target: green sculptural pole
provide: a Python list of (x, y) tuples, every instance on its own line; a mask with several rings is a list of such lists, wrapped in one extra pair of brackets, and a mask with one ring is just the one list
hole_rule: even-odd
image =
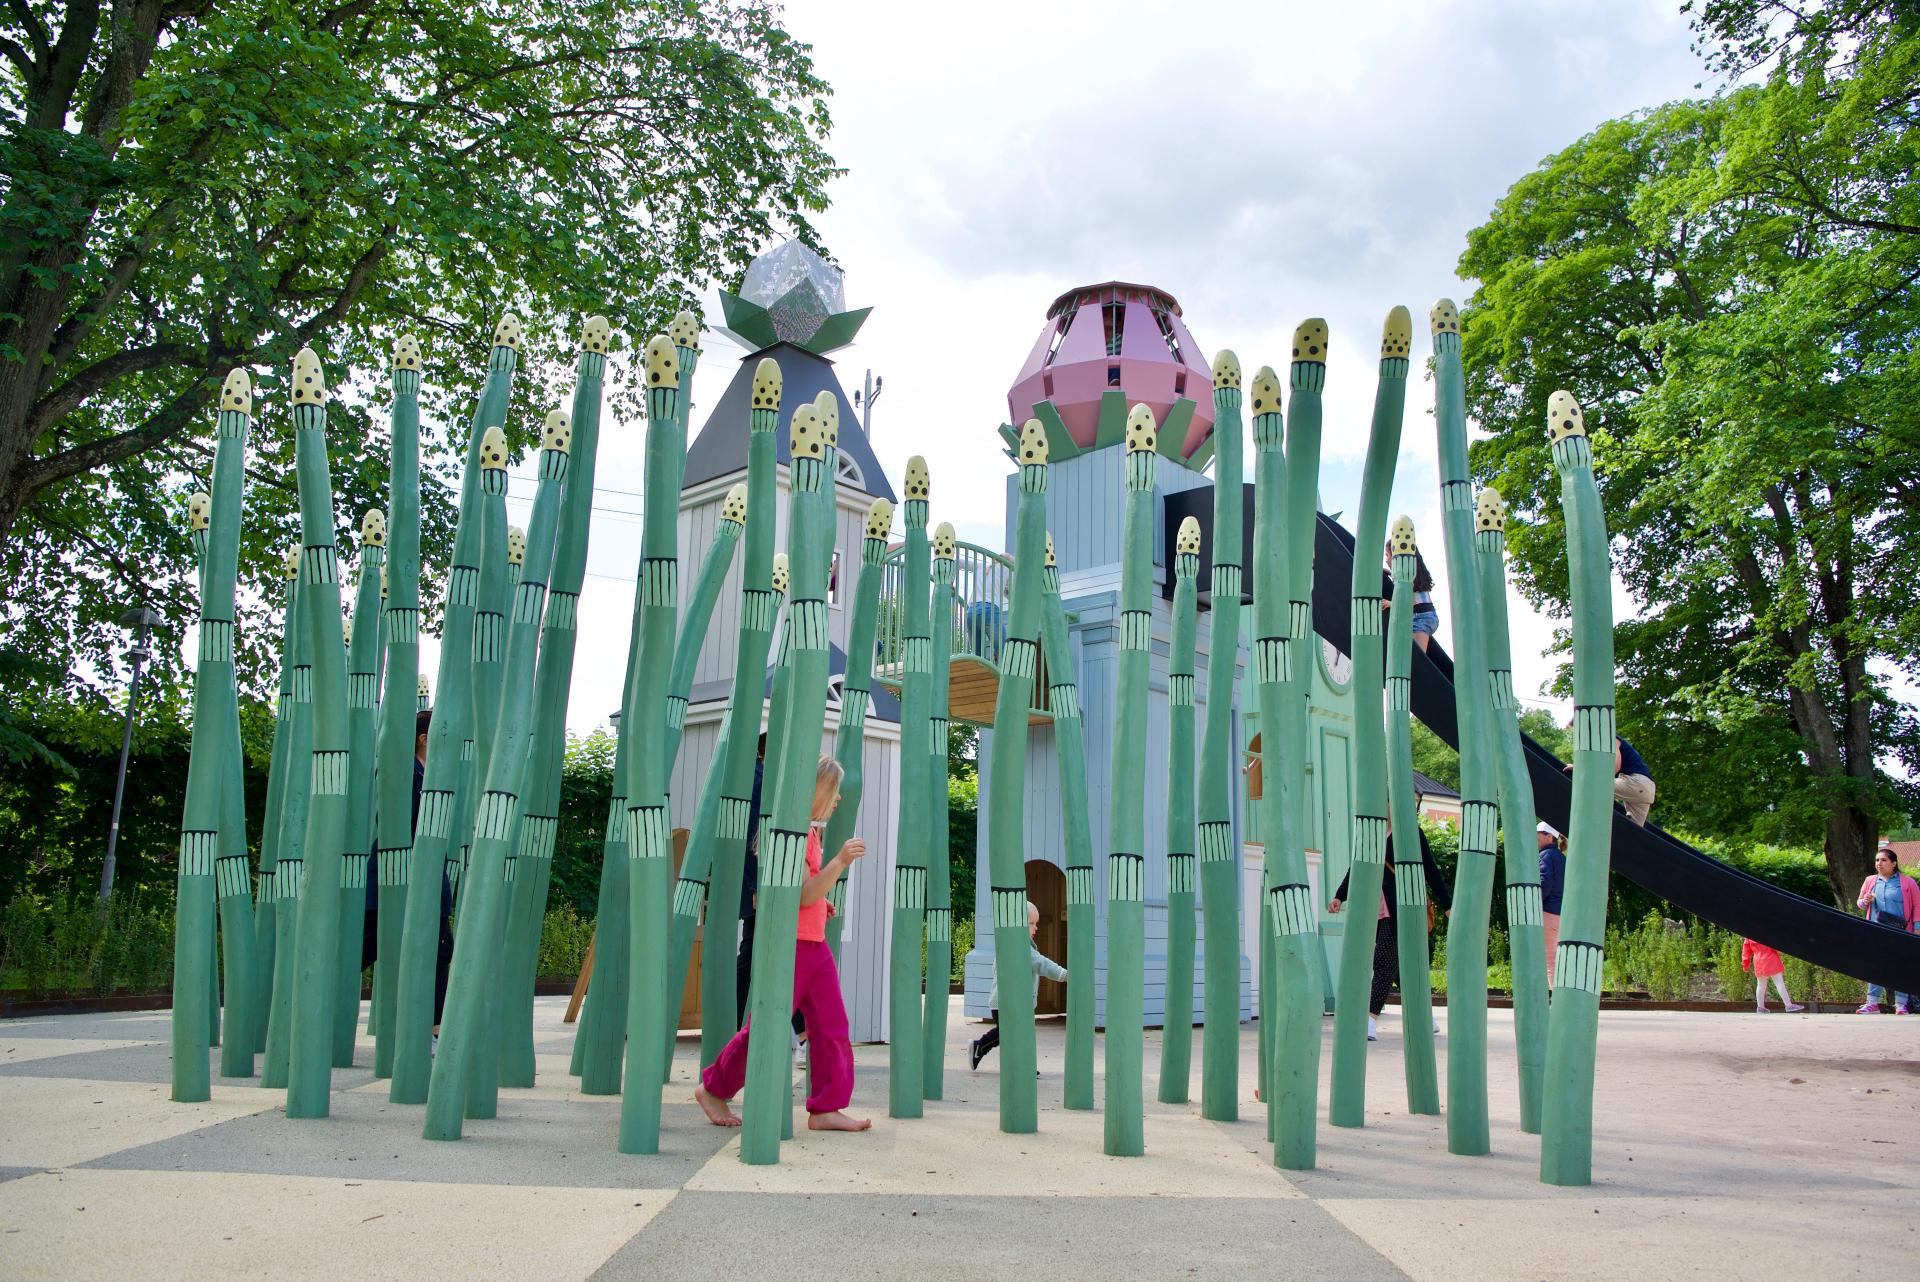
[(349, 731), (349, 788), (346, 845), (341, 864), (339, 938), (333, 1052), (334, 1067), (352, 1066), (360, 1003), (365, 902), (373, 855), (376, 722), (378, 699), (378, 655), (382, 640), (380, 590), (387, 534), (386, 514), (375, 507), (363, 514), (354, 609), (348, 632), (347, 688)]
[[(480, 503), (482, 535), (478, 600), (473, 621), (472, 694), (474, 712), (473, 753), (467, 774), (472, 783), (465, 794), (455, 835), (456, 845), (460, 845), (459, 871), (463, 877), (471, 859), (471, 825), (491, 757), (503, 691), (504, 655), (508, 605), (512, 590), (509, 566), (512, 537), (506, 513), (504, 480), (496, 493), (483, 487)], [(459, 884), (455, 884), (456, 903), (465, 896)]]
[(326, 393), (319, 359), (309, 347), (295, 355), (292, 377), (292, 416), (295, 429), (302, 532), (301, 589), (313, 671), (311, 782), (304, 849), (305, 881), (295, 945), (291, 1040), (286, 1109), (289, 1118), (326, 1118), (330, 1110), (334, 1010), (337, 1000), (341, 861), (347, 837), (349, 756), (348, 692), (331, 479), (326, 437)]
[(1591, 1183), (1593, 1091), (1613, 820), (1613, 779), (1616, 745), (1612, 598), (1609, 541), (1581, 409), (1570, 393), (1558, 390), (1549, 398), (1548, 428), (1566, 522), (1572, 596), (1575, 722), (1568, 866), (1548, 1032), (1540, 1175), (1544, 1183), (1574, 1187)]
[[(706, 553), (676, 646), (668, 696), (667, 760), (676, 759), (693, 674), (715, 602), (741, 536), (747, 516), (746, 485), (737, 483), (727, 493), (713, 540)], [(718, 816), (728, 744), (733, 731), (729, 716), (709, 764), (707, 786), (702, 792), (672, 896), (670, 968), (666, 991), (672, 996), (684, 992), (694, 939), (706, 902), (711, 878), (714, 826)], [(671, 1068), (672, 1037), (663, 1041), (662, 1081)], [(696, 844), (692, 836), (701, 829), (700, 816), (708, 811), (707, 839)], [(678, 1015), (678, 1002), (670, 1002), (670, 1019)]]
[(1412, 520), (1402, 516), (1394, 522), (1391, 539), (1393, 592), (1386, 657), (1386, 687), (1388, 711), (1386, 729), (1389, 810), (1393, 832), (1410, 834), (1401, 850), (1409, 852), (1394, 864), (1397, 912), (1395, 918), (1401, 996), (1404, 1067), (1409, 1112), (1437, 1116), (1440, 1111), (1432, 1015), (1427, 889), (1423, 861), (1417, 858), (1417, 817), (1411, 753), (1411, 675), (1413, 588), (1419, 558)]
[[(205, 546), (200, 577), (201, 602), (188, 779), (179, 850), (176, 911), (171, 1090), (175, 1101), (198, 1102), (210, 1099), (209, 1028), (213, 1017), (216, 863), (222, 854), (223, 800), (239, 743), (222, 711), (233, 699), (233, 615), (247, 428), (251, 415), (251, 385), (244, 370), (235, 370), (223, 385), (217, 416), (212, 496), (196, 494), (195, 541)], [(250, 1071), (253, 1034), (243, 1018), (239, 1030), (229, 1026), (229, 1042), (244, 1042)], [(237, 920), (226, 932), (230, 950), (237, 941)], [(244, 999), (250, 988), (243, 983), (239, 995)]]
[(605, 368), (611, 330), (606, 317), (592, 315), (584, 322), (578, 351), (571, 414), (572, 445), (567, 486), (561, 501), (554, 561), (541, 637), (527, 788), (508, 921), (507, 975), (502, 987), (500, 1081), (505, 1086), (525, 1087), (534, 1085), (533, 1003), (541, 933), (552, 872), (552, 856), (559, 823), (567, 709), (575, 659), (578, 601), (585, 577)]
[[(929, 762), (926, 780), (928, 825), (925, 992), (922, 1016), (922, 1095), (930, 1100), (944, 1099), (944, 1076), (952, 962), (951, 866), (948, 763), (950, 672), (954, 627), (953, 584), (957, 539), (953, 524), (944, 522), (936, 529), (933, 542), (932, 589), (930, 601), (931, 677), (929, 685)], [(850, 646), (863, 642), (869, 667), (873, 645), (871, 629), (860, 639), (850, 634)], [(829, 923), (830, 939), (836, 942), (844, 913), (836, 903), (836, 915)], [(835, 887), (836, 894), (843, 894), (844, 878)]]
[[(926, 856), (930, 845), (932, 815), (924, 804), (904, 804), (899, 807), (895, 853), (889, 957), (889, 1116), (908, 1119), (923, 1116), (922, 937), (925, 913)], [(927, 527), (930, 490), (924, 460), (917, 456), (908, 465), (908, 496), (904, 505), (905, 546), (899, 589), (903, 622), (903, 673), (901, 703), (900, 791), (903, 798), (928, 798), (927, 776), (930, 765), (932, 651), (930, 605), (931, 556)]]
[(1219, 359), (1214, 374), (1214, 504), (1212, 528), (1211, 613), (1207, 683), (1207, 712), (1203, 730), (1198, 781), (1198, 856), (1204, 938), (1202, 1076), (1201, 1116), (1214, 1122), (1238, 1119), (1240, 999), (1239, 880), (1233, 832), (1232, 781), (1236, 778), (1232, 732), (1241, 622), (1243, 523), (1243, 481), (1239, 366), (1232, 353), (1222, 353), (1231, 362), (1231, 384), (1223, 385)]
[[(1149, 407), (1138, 403), (1130, 411), (1126, 426), (1120, 639), (1109, 798), (1107, 870), (1107, 932), (1104, 1151), (1108, 1156), (1138, 1156), (1144, 1152), (1142, 1098), (1145, 941), (1145, 751), (1153, 624), (1151, 602), (1154, 463), (1158, 428)], [(1023, 429), (1022, 454), (1030, 451), (1029, 436), (1037, 438), (1044, 456), (1045, 432), (1036, 419)], [(1008, 988), (1025, 985), (1010, 976), (1000, 989), (1003, 1006)]]
[[(1353, 750), (1354, 805), (1350, 847), (1349, 891), (1337, 986), (1330, 1120), (1336, 1126), (1364, 1126), (1368, 1003), (1377, 930), (1382, 928), (1374, 907), (1381, 899), (1389, 818), (1388, 779), (1382, 701), (1384, 681), (1383, 606), (1380, 572), (1367, 550), (1384, 544), (1390, 495), (1401, 437), (1412, 330), (1409, 310), (1396, 306), (1384, 324), (1375, 404), (1364, 473), (1352, 574), (1349, 646), (1355, 707)], [(1409, 838), (1400, 846), (1404, 857), (1417, 856), (1417, 847)]]
[(1176, 541), (1175, 584), (1168, 672), (1169, 714), (1169, 780), (1166, 824), (1167, 856), (1167, 955), (1165, 975), (1165, 1007), (1158, 1098), (1162, 1103), (1187, 1103), (1190, 1090), (1195, 937), (1194, 776), (1195, 741), (1194, 704), (1198, 568), (1201, 533), (1198, 521), (1191, 516), (1182, 521)]
[(1453, 606), (1454, 684), (1459, 731), (1463, 809), (1457, 871), (1447, 935), (1448, 1078), (1448, 1149), (1459, 1155), (1485, 1155), (1490, 1147), (1486, 1080), (1488, 924), (1496, 857), (1498, 759), (1487, 692), (1487, 668), (1474, 552), (1471, 485), (1468, 479), (1464, 396), (1458, 312), (1451, 300), (1441, 299), (1432, 310), (1439, 468), (1441, 481), (1442, 527)]
[[(835, 758), (842, 771), (840, 803), (825, 828), (823, 848), (835, 851), (855, 834), (864, 789), (865, 723), (871, 704), (871, 672), (877, 630), (879, 598), (894, 512), (892, 500), (876, 497), (868, 507), (862, 544), (861, 568), (855, 585), (843, 676), (839, 723), (835, 739)], [(826, 925), (826, 941), (838, 964), (845, 917), (844, 892), (847, 878), (838, 879), (828, 897), (833, 910)]]
[(995, 974), (998, 986), (1002, 1060), (999, 1097), (999, 1128), (1012, 1135), (1037, 1131), (1038, 1105), (1035, 1079), (1037, 1051), (1029, 957), (1024, 822), (1027, 744), (1040, 625), (1040, 593), (1047, 532), (1048, 447), (1044, 430), (1031, 419), (1021, 430), (1018, 452), (1019, 481), (1008, 637), (1002, 649), (988, 777), (988, 852)]
[(277, 949), (277, 916), (275, 870), (282, 842), (282, 818), (292, 740), (290, 727), (296, 627), (295, 596), (298, 556), (292, 557), (284, 595), (278, 694), (260, 843), (260, 855), (255, 904), (256, 966), (253, 990), (256, 1009), (254, 1019), (255, 1051), (265, 1052)]
[(1522, 749), (1512, 677), (1505, 566), (1506, 505), (1497, 489), (1482, 489), (1475, 505), (1475, 542), (1488, 670), (1488, 696), (1498, 761), (1498, 791), (1504, 842), (1504, 873), (1520, 1095), (1521, 1130), (1526, 1133), (1539, 1134), (1548, 1016), (1542, 907), (1533, 792)]
[(656, 335), (644, 354), (648, 415), (645, 458), (646, 513), (636, 606), (640, 619), (640, 662), (636, 670), (631, 711), (623, 715), (623, 734), (633, 736), (626, 783), (629, 809), (628, 955), (627, 1036), (618, 1149), (627, 1154), (657, 1153), (662, 1085), (659, 1068), (670, 1052), (679, 1000), (668, 991), (672, 848), (667, 808), (668, 682), (679, 617), (677, 504), (686, 461), (678, 405), (697, 350), (698, 331), (689, 314), (675, 317), (672, 335)]
[(309, 635), (305, 619), (307, 595), (300, 589), (301, 550), (296, 546), (285, 555), (289, 587), (291, 677), (289, 687), (288, 749), (286, 759), (286, 779), (277, 822), (279, 841), (274, 870), (276, 957), (269, 996), (268, 1029), (260, 1085), (277, 1090), (287, 1086), (292, 1036), (295, 944), (304, 884), (304, 855), (311, 784), (312, 678)]
[(1073, 983), (1070, 976), (1092, 977), (1096, 972), (1094, 871), (1087, 788), (1084, 721), (1064, 610), (1060, 600), (1060, 577), (1050, 533), (1043, 575), (1043, 639), (1059, 776), (1067, 887), (1067, 968), (1069, 973), (1063, 1105), (1070, 1110), (1091, 1110), (1094, 1106), (1095, 984), (1088, 978)]
[[(756, 366), (750, 401), (747, 496), (747, 512), (766, 515), (750, 522), (743, 539), (741, 612), (725, 748), (716, 752), (688, 848), (703, 845), (713, 849), (703, 948), (701, 1065), (711, 1064), (738, 1027), (737, 952), (746, 843), (758, 816), (750, 814), (758, 736), (765, 697), (767, 659), (781, 597), (771, 586), (775, 539), (776, 429), (782, 382), (779, 366), (772, 358), (763, 358)], [(708, 796), (716, 797), (716, 809), (707, 811)]]
[(396, 1103), (425, 1103), (431, 1064), (436, 954), (441, 927), (439, 881), (448, 874), (457, 796), (463, 771), (471, 767), (473, 619), (478, 599), (480, 544), (481, 453), (484, 447), (505, 457), (503, 423), (523, 340), (520, 321), (509, 313), (497, 326), (490, 354), (488, 377), (474, 418), (461, 485), (459, 513), (444, 604), (435, 706), (411, 851), (396, 1010), (394, 1065), (389, 1099)]
[[(491, 754), (480, 794), (448, 989), (440, 1050), (433, 1061), (423, 1137), (438, 1140), (459, 1139), (464, 1115), (493, 1116), (493, 1101), (483, 1097), (498, 1075), (481, 1071), (498, 1065), (497, 1043), (487, 1036), (498, 1009), (495, 987), (504, 940), (505, 876), (527, 766), (538, 645), (563, 487), (567, 479), (571, 432), (564, 413), (549, 414), (543, 432), (538, 481), (520, 577), (514, 588), (503, 666), (504, 682)], [(483, 492), (504, 492), (507, 478), (504, 448), (495, 454), (491, 440), (482, 444)]]
[(834, 465), (837, 443), (837, 412), (829, 422), (819, 411), (835, 404), (829, 395), (796, 410), (790, 422), (792, 498), (789, 519), (789, 553), (792, 587), (781, 654), (789, 673), (785, 727), (777, 748), (770, 732), (766, 767), (773, 787), (772, 824), (761, 829), (751, 1019), (762, 1034), (749, 1039), (745, 1102), (740, 1149), (742, 1162), (763, 1165), (778, 1162), (780, 1140), (791, 1124), (791, 1064), (786, 1033), (793, 989), (796, 929), (825, 714), (828, 670), (827, 578), (834, 540)]
[[(1292, 449), (1283, 449), (1282, 387), (1275, 372), (1264, 366), (1255, 376), (1250, 396), (1256, 454), (1256, 524), (1254, 542), (1254, 654), (1257, 698), (1262, 727), (1262, 782), (1266, 959), (1263, 987), (1272, 991), (1272, 1028), (1265, 1030), (1267, 1070), (1262, 1084), (1276, 1164), (1287, 1169), (1309, 1169), (1315, 1164), (1318, 1065), (1322, 1008), (1311, 951), (1317, 947), (1317, 913), (1309, 885), (1299, 804), (1305, 799), (1304, 774), (1288, 724), (1298, 697), (1292, 673), (1312, 660), (1304, 640), (1293, 633), (1292, 587), (1294, 524), (1288, 518), (1300, 487), (1294, 482)], [(1294, 383), (1310, 382), (1325, 366), (1312, 363), (1294, 374)], [(1315, 466), (1305, 440), (1301, 439), (1302, 469)], [(1296, 413), (1317, 407), (1317, 402), (1301, 402), (1296, 392)], [(1311, 514), (1314, 489), (1310, 480), (1305, 489)], [(1294, 349), (1304, 347), (1297, 329)]]
[(383, 612), (385, 649), (383, 694), (378, 716), (374, 876), (377, 880), (378, 931), (374, 977), (375, 1078), (392, 1077), (395, 1019), (412, 835), (412, 790), (416, 716), (415, 693), (419, 684), (419, 397), (422, 355), (416, 339), (402, 334), (393, 347), (387, 594)]

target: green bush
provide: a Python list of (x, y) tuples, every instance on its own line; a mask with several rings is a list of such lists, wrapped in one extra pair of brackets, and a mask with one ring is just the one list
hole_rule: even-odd
[(587, 951), (593, 939), (594, 920), (581, 917), (571, 902), (562, 902), (548, 909), (543, 920), (536, 972), (541, 978), (575, 978), (584, 966)]
[(31, 997), (54, 992), (158, 992), (170, 986), (173, 960), (173, 913), (171, 904), (140, 905), (137, 888), (131, 896), (115, 898), (103, 913), (91, 897), (78, 897), (47, 905), (28, 892), (15, 893), (0, 916), (0, 973), (6, 974), (8, 986), (22, 989)]
[(1741, 937), (1730, 932), (1709, 927), (1709, 947), (1714, 971), (1723, 999), (1730, 1001), (1745, 1001), (1753, 993), (1753, 976), (1741, 966), (1743, 942)]
[(974, 948), (975, 924), (972, 917), (954, 920), (952, 927), (952, 962), (950, 984), (959, 984), (963, 982), (965, 957)]

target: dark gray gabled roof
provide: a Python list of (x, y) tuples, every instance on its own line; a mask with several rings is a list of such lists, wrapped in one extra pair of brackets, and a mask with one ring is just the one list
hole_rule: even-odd
[[(899, 724), (902, 716), (899, 699), (876, 679), (870, 682), (868, 719)], [(690, 693), (690, 704), (698, 705), (712, 701), (731, 699), (732, 683), (729, 679), (697, 684)], [(829, 643), (829, 677), (844, 677), (847, 657), (842, 647)], [(766, 674), (765, 695), (770, 699), (773, 689), (775, 668), (770, 665)]]
[(1418, 771), (1412, 771), (1414, 792), (1421, 796), (1458, 799), (1461, 795), (1457, 790)]
[(783, 374), (782, 409), (776, 437), (779, 463), (791, 462), (786, 422), (794, 408), (817, 397), (821, 391), (831, 391), (839, 403), (839, 450), (859, 469), (867, 494), (895, 501), (896, 496), (861, 427), (858, 414), (834, 373), (832, 360), (785, 342), (746, 355), (730, 384), (706, 419), (687, 452), (683, 489), (743, 470), (747, 468), (751, 393), (755, 369), (762, 358), (775, 359)]

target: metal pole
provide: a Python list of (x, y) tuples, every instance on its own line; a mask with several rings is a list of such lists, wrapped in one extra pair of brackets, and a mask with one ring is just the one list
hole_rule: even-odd
[(120, 818), (141, 674), (144, 663), (152, 655), (145, 645), (149, 626), (157, 617), (143, 606), (122, 615), (121, 626), (137, 627), (136, 643), (129, 653), (134, 665), (129, 684), (129, 699), (127, 707), (107, 844), (101, 877), (99, 901), (104, 907), (109, 901), (115, 872), (117, 843), (120, 829)]

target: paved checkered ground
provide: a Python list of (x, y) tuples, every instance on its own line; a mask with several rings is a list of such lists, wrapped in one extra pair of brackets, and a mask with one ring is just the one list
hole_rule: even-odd
[[(1910, 1277), (1920, 1240), (1909, 1212), (1920, 1166), (1920, 1019), (1606, 1013), (1603, 1020), (1594, 1187), (1572, 1192), (1537, 1182), (1537, 1140), (1518, 1133), (1509, 1017), (1492, 1013), (1494, 1155), (1474, 1160), (1447, 1156), (1442, 1121), (1404, 1113), (1396, 1015), (1371, 1053), (1367, 1128), (1321, 1131), (1319, 1170), (1289, 1176), (1274, 1170), (1250, 1095), (1240, 1123), (1205, 1123), (1194, 1108), (1149, 1105), (1147, 1158), (1103, 1158), (1099, 1115), (1060, 1110), (1061, 1026), (1042, 1024), (1041, 1133), (1008, 1137), (995, 1130), (996, 1059), (978, 1076), (964, 1071), (964, 1041), (980, 1029), (954, 1020), (946, 1098), (913, 1123), (885, 1120), (885, 1047), (860, 1047), (856, 1107), (877, 1117), (869, 1136), (799, 1135), (776, 1169), (741, 1166), (733, 1135), (705, 1125), (689, 1098), (694, 1044), (684, 1040), (667, 1100), (662, 1155), (635, 1159), (614, 1153), (618, 1101), (579, 1097), (565, 1071), (572, 1038), (557, 997), (538, 1003), (539, 1087), (502, 1093), (498, 1120), (473, 1124), (458, 1144), (423, 1142), (420, 1109), (389, 1104), (363, 1040), (356, 1068), (337, 1071), (332, 1118), (289, 1123), (277, 1092), (218, 1078), (211, 1103), (179, 1106), (167, 1100), (167, 1016), (141, 1013), (0, 1023), (0, 1275), (9, 1278), (501, 1278), (854, 1278), (1014, 1272), (1048, 1279), (1274, 1275), (1311, 1278)], [(1158, 1036), (1148, 1034), (1147, 1064), (1158, 1065)], [(1250, 1089), (1252, 1033), (1243, 1042)]]

